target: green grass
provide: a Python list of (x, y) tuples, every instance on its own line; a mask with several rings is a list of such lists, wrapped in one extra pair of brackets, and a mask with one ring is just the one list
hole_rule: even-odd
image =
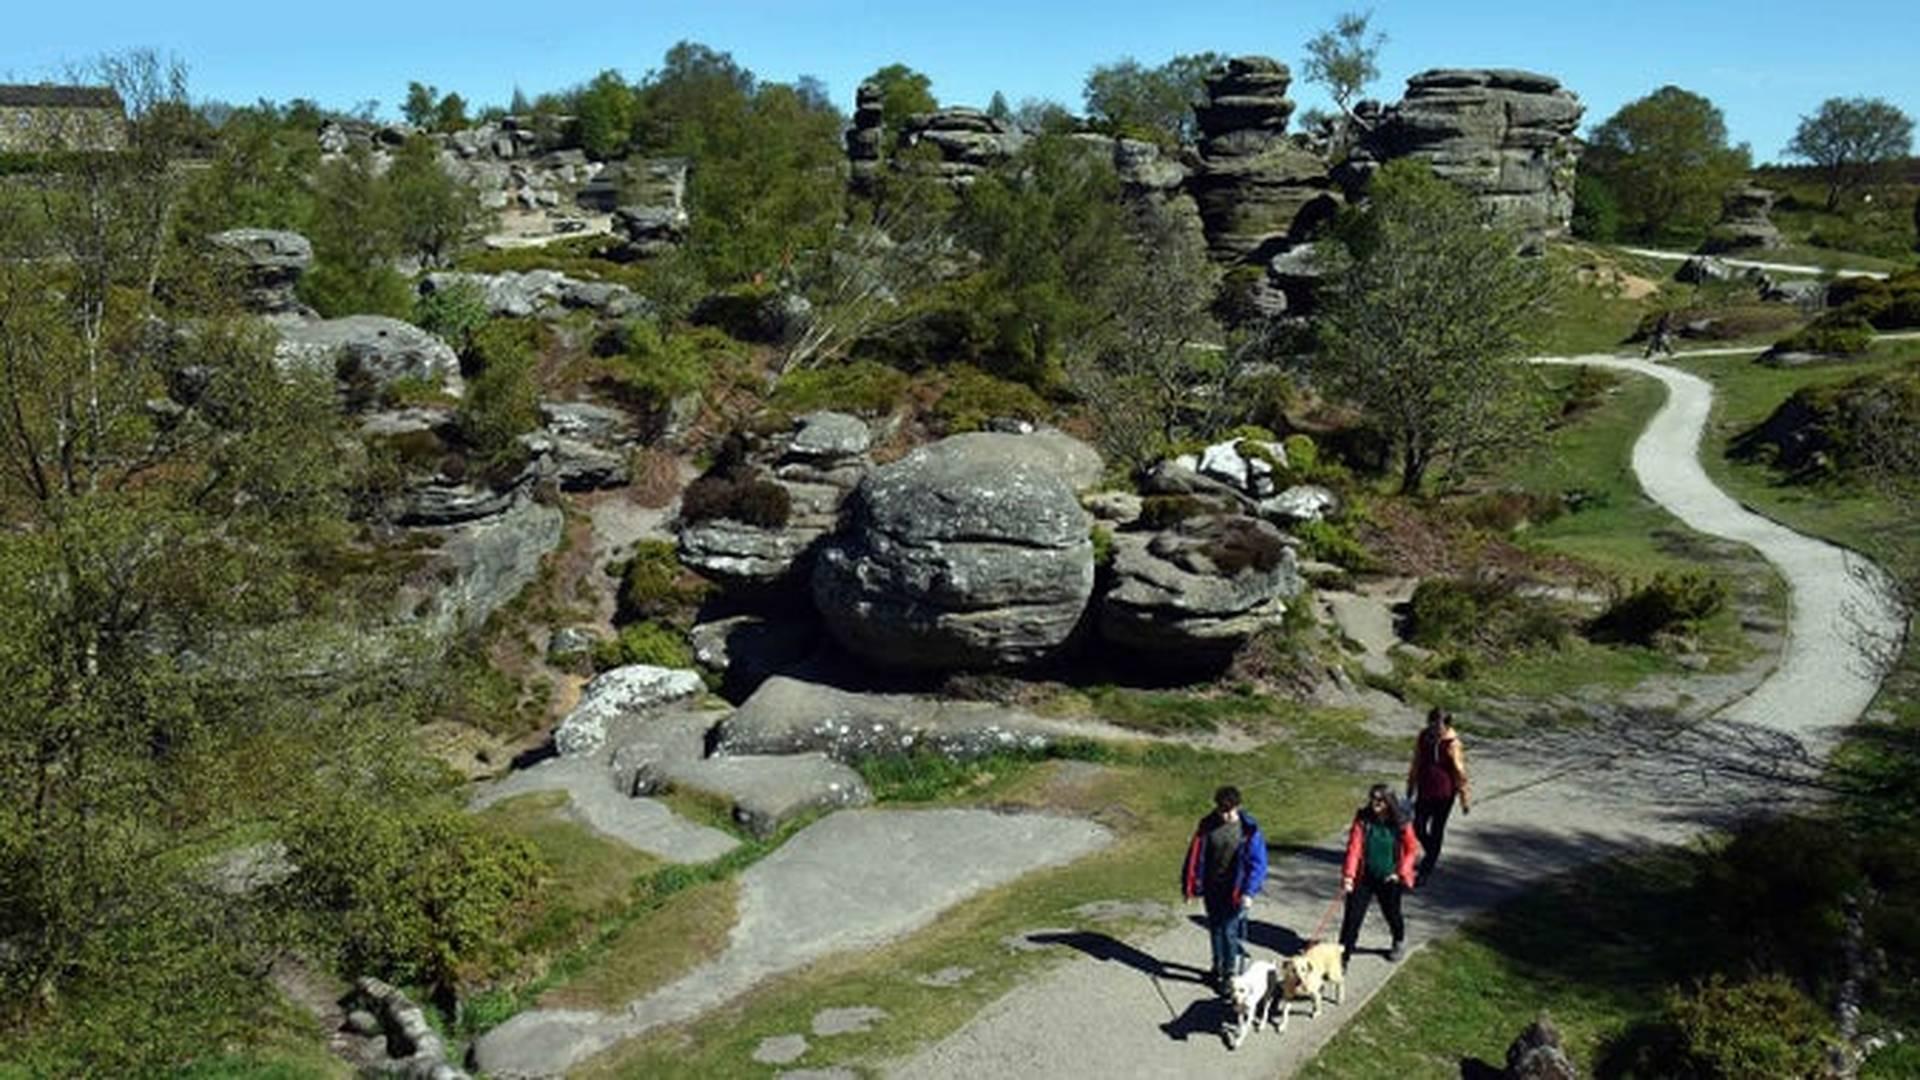
[[(794, 1066), (871, 1065), (905, 1054), (951, 1031), (1036, 970), (1077, 953), (1010, 950), (1004, 940), (1036, 928), (1078, 925), (1073, 909), (1096, 899), (1149, 899), (1173, 902), (1173, 867), (1195, 821), (1220, 783), (1237, 783), (1275, 843), (1315, 841), (1335, 829), (1371, 776), (1354, 768), (1399, 750), (1360, 732), (1344, 717), (1309, 720), (1310, 729), (1346, 732), (1342, 750), (1305, 751), (1281, 742), (1241, 755), (1163, 745), (1114, 748), (1098, 763), (1081, 760), (1029, 763), (982, 787), (962, 781), (939, 796), (943, 801), (1093, 817), (1116, 832), (1108, 849), (1064, 867), (1038, 873), (955, 906), (919, 934), (879, 950), (837, 956), (762, 987), (716, 1016), (624, 1045), (587, 1064), (583, 1076), (699, 1077), (744, 1074), (754, 1047), (766, 1036), (809, 1030), (811, 1016), (821, 1008), (882, 1003), (890, 1016), (870, 1032), (840, 1036), (810, 1051)], [(972, 977), (945, 990), (922, 986), (915, 977), (949, 967), (972, 968)], [(1126, 927), (1103, 923), (1090, 929), (1119, 935)]]
[(1538, 889), (1419, 951), (1369, 1004), (1331, 1040), (1300, 1075), (1311, 1080), (1381, 1080), (1459, 1075), (1461, 1059), (1474, 1057), (1499, 1066), (1513, 1037), (1543, 1009), (1551, 1015), (1578, 1070), (1589, 1075), (1609, 1040), (1625, 1034), (1632, 1024), (1656, 1016), (1665, 987), (1692, 974), (1685, 968), (1695, 927), (1690, 859), (1683, 853), (1670, 852), (1588, 868), (1556, 884)]

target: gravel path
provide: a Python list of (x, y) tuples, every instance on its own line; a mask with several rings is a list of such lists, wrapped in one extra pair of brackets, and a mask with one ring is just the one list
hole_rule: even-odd
[[(1711, 484), (1696, 456), (1711, 403), (1711, 386), (1690, 374), (1637, 360), (1597, 355), (1552, 361), (1601, 365), (1660, 379), (1670, 396), (1635, 447), (1634, 468), (1646, 492), (1695, 529), (1752, 545), (1777, 568), (1790, 587), (1790, 621), (1778, 667), (1742, 697), (1694, 705), (1690, 713), (1671, 719), (1643, 716), (1532, 741), (1483, 746), (1473, 761), (1480, 797), (1472, 816), (1455, 816), (1437, 877), (1408, 901), (1409, 944), (1417, 948), (1547, 876), (1607, 856), (1684, 839), (1729, 810), (1778, 793), (1762, 781), (1739, 779), (1745, 767), (1787, 759), (1816, 760), (1839, 728), (1858, 719), (1878, 689), (1878, 675), (1861, 664), (1850, 644), (1860, 632), (1897, 636), (1905, 624), (1867, 585), (1874, 571), (1836, 547), (1798, 535), (1745, 509)], [(896, 1078), (995, 1077), (1274, 1077), (1294, 1074), (1392, 975), (1383, 956), (1387, 933), (1377, 912), (1370, 914), (1349, 978), (1345, 1005), (1325, 1009), (1317, 1022), (1296, 1017), (1283, 1037), (1262, 1033), (1231, 1053), (1217, 1036), (1223, 1013), (1192, 973), (1207, 964), (1206, 936), (1199, 926), (1181, 925), (1123, 943), (1093, 932), (1069, 936), (1070, 946), (1086, 953), (1009, 993), (946, 1039), (888, 1071)], [(1256, 956), (1293, 951), (1304, 937), (1337, 933), (1334, 924), (1318, 929), (1337, 888), (1340, 836), (1307, 850), (1275, 854), (1272, 878), (1255, 912), (1251, 936)], [(1368, 782), (1398, 777), (1355, 776), (1356, 801)], [(1179, 852), (1168, 852), (1170, 888)]]

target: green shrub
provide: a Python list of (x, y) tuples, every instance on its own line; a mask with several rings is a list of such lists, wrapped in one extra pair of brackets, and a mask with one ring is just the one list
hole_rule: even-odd
[(1410, 602), (1409, 639), (1422, 646), (1432, 648), (1455, 643), (1468, 637), (1481, 620), (1486, 600), (1485, 589), (1472, 583), (1446, 578), (1424, 580), (1417, 586)]
[(709, 592), (706, 583), (680, 565), (673, 543), (665, 541), (643, 541), (636, 545), (634, 555), (624, 571), (618, 597), (621, 619), (652, 619), (683, 615), (699, 605)]
[(655, 320), (641, 318), (627, 323), (622, 329), (622, 351), (610, 364), (610, 375), (625, 397), (643, 409), (662, 410), (679, 398), (706, 391), (715, 373), (740, 363), (744, 357), (744, 347), (718, 330), (702, 327), (670, 332)]
[(1656, 635), (1667, 632), (1692, 632), (1698, 624), (1718, 611), (1726, 601), (1726, 587), (1718, 579), (1708, 575), (1688, 572), (1675, 574), (1660, 573), (1613, 604), (1592, 624), (1592, 635), (1599, 640), (1619, 640), (1651, 645)]
[(1168, 528), (1188, 518), (1218, 512), (1218, 507), (1208, 500), (1189, 495), (1150, 495), (1143, 499), (1139, 523), (1147, 529), (1158, 530)]
[(464, 399), (455, 417), (460, 437), (474, 455), (490, 466), (501, 465), (516, 457), (524, 459), (515, 438), (540, 426), (535, 368), (544, 343), (544, 331), (537, 322), (496, 320), (481, 328), (472, 338), (471, 353), (478, 370), (470, 379)]
[(786, 526), (791, 514), (791, 497), (784, 487), (772, 481), (753, 477), (735, 479), (715, 472), (701, 477), (692, 482), (682, 494), (680, 517), (683, 523), (694, 524), (711, 520), (724, 519), (764, 528), (776, 529)]
[(689, 316), (691, 322), (699, 326), (715, 328), (740, 341), (767, 343), (778, 343), (787, 330), (779, 316), (780, 292), (770, 285), (743, 285), (708, 295), (695, 304)]
[(1026, 385), (995, 377), (969, 364), (959, 364), (948, 370), (945, 389), (934, 403), (930, 412), (943, 431), (950, 434), (978, 430), (990, 419), (1005, 417), (1037, 422), (1046, 418), (1051, 411), (1047, 401)]
[(490, 319), (490, 310), (484, 291), (471, 281), (460, 281), (419, 297), (414, 306), (413, 321), (423, 328), (441, 337), (458, 353), (464, 355), (468, 352), (474, 336)]
[(1302, 542), (1302, 555), (1311, 559), (1336, 565), (1355, 572), (1365, 572), (1375, 568), (1376, 561), (1372, 554), (1341, 525), (1323, 519), (1299, 524), (1292, 528), (1293, 535)]
[(1572, 628), (1560, 610), (1546, 601), (1518, 594), (1504, 581), (1437, 578), (1422, 581), (1410, 601), (1409, 639), (1427, 648), (1459, 650), (1471, 645), (1495, 653), (1538, 648), (1560, 648), (1571, 638)]
[(1872, 344), (1874, 328), (1866, 319), (1856, 314), (1844, 312), (1830, 312), (1796, 333), (1780, 340), (1773, 348), (1778, 352), (1801, 352), (1837, 356), (1850, 356), (1865, 352)]
[(691, 669), (695, 663), (691, 648), (682, 633), (673, 627), (657, 620), (645, 620), (622, 627), (615, 638), (600, 641), (593, 647), (592, 660), (595, 670), (602, 671), (634, 664), (642, 664), (675, 669)]
[(1111, 565), (1115, 556), (1115, 544), (1112, 531), (1104, 524), (1096, 524), (1091, 528), (1089, 537), (1093, 552), (1093, 558), (1096, 568), (1104, 568)]
[(1570, 224), (1573, 235), (1581, 239), (1605, 243), (1618, 239), (1621, 226), (1621, 214), (1617, 200), (1609, 187), (1595, 175), (1584, 172), (1576, 177), (1573, 211)]
[(1733, 984), (1716, 974), (1690, 994), (1669, 993), (1664, 1006), (1664, 1019), (1677, 1036), (1677, 1072), (1707, 1080), (1746, 1080), (1750, 1078), (1811, 1078), (1826, 1076), (1827, 1052), (1834, 1040), (1832, 1025), (1824, 1010), (1783, 977), (1774, 975)]
[(292, 817), (284, 838), (294, 874), (275, 889), (284, 902), (310, 916), (311, 935), (335, 954), (342, 970), (450, 990), (486, 972), (501, 960), (500, 948), (537, 889), (539, 862), (526, 841), (498, 833), (453, 807), (424, 810), (344, 800)]
[(1315, 474), (1319, 461), (1319, 449), (1310, 436), (1297, 432), (1286, 436), (1282, 443), (1287, 459), (1289, 468), (1294, 475), (1303, 479), (1310, 478)]
[(905, 397), (911, 381), (904, 372), (869, 360), (853, 361), (790, 372), (783, 376), (768, 401), (769, 407), (792, 416), (824, 409), (831, 409), (870, 416), (889, 414)]

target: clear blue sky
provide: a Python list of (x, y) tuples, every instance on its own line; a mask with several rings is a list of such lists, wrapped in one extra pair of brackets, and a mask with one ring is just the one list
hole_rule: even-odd
[[(638, 78), (676, 41), (689, 38), (728, 52), (765, 80), (819, 76), (844, 110), (860, 78), (896, 60), (927, 73), (943, 102), (983, 105), (997, 88), (1009, 98), (1051, 97), (1079, 110), (1083, 80), (1090, 67), (1129, 55), (1152, 65), (1182, 52), (1266, 53), (1298, 67), (1303, 43), (1342, 11), (1365, 7), (1361, 0), (1245, 0), (1236, 4), (974, 0), (940, 5), (858, 0), (614, 0), (608, 3), (399, 0), (290, 4), (193, 0), (11, 0), (0, 52), (0, 81), (58, 78), (64, 65), (106, 52), (145, 46), (176, 55), (189, 65), (194, 97), (242, 102), (310, 97), (340, 109), (371, 97), (392, 115), (410, 79), (457, 91), (476, 104), (505, 103), (516, 85), (531, 94), (578, 83), (608, 66)], [(1758, 161), (1778, 158), (1798, 119), (1828, 96), (1879, 96), (1920, 117), (1920, 64), (1915, 61), (1913, 0), (1850, 0), (1836, 16), (1811, 5), (1725, 0), (1606, 0), (1494, 3), (1477, 0), (1379, 0), (1371, 9), (1388, 36), (1376, 96), (1397, 98), (1408, 74), (1436, 66), (1517, 66), (1556, 75), (1588, 104), (1588, 126), (1666, 82), (1705, 94), (1724, 110), (1734, 140), (1750, 142)], [(1296, 82), (1292, 96), (1304, 107), (1322, 102), (1316, 90)]]

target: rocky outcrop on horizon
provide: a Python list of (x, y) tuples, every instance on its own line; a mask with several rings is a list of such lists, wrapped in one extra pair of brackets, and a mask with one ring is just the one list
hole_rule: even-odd
[(1286, 128), (1295, 105), (1286, 96), (1292, 78), (1286, 64), (1268, 57), (1242, 56), (1224, 62), (1206, 77), (1207, 100), (1194, 109), (1202, 134), (1197, 150), (1197, 163), (1185, 186), (1198, 204), (1211, 254), (1222, 262), (1262, 261), (1287, 249), (1337, 212), (1341, 199), (1324, 160), (1287, 139)]
[(1410, 77), (1403, 100), (1384, 109), (1379, 123), (1363, 140), (1360, 153), (1379, 163), (1410, 157), (1426, 161), (1438, 176), (1451, 182), (1488, 208), (1495, 220), (1535, 236), (1556, 236), (1566, 233), (1571, 219), (1579, 144), (1575, 134), (1584, 109), (1578, 98), (1550, 76), (1516, 69), (1432, 69)]

